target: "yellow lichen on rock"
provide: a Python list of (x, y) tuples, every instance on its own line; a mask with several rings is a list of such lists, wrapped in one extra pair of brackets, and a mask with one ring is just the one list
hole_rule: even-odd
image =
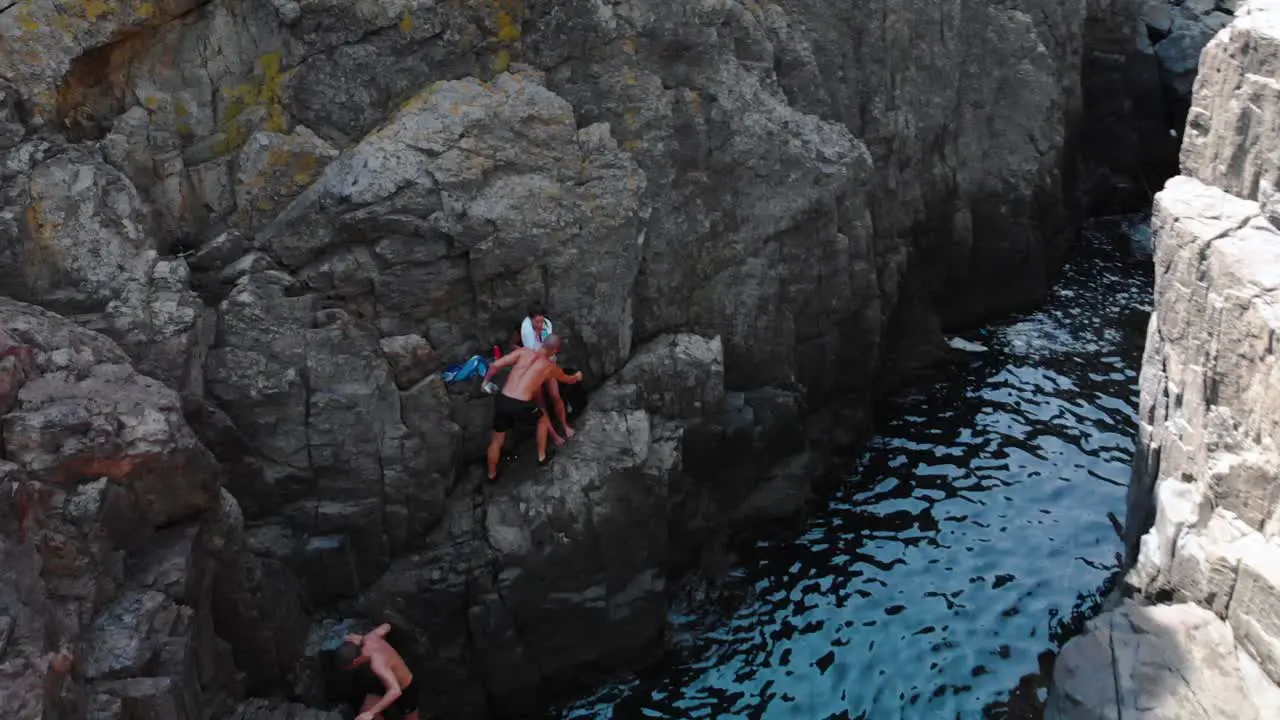
[(493, 59), (492, 64), (492, 68), (495, 74), (503, 73), (510, 67), (510, 51), (505, 47), (498, 50)]
[(414, 27), (413, 17), (407, 8), (399, 25), (400, 30), (406, 34), (411, 33)]
[[(225, 108), (221, 121), (223, 136), (217, 149), (220, 154), (227, 154), (242, 146), (253, 131), (259, 129), (280, 133), (287, 132), (288, 117), (283, 105), (283, 88), (288, 75), (283, 70), (283, 60), (280, 52), (268, 52), (257, 59), (255, 81), (239, 85), (223, 90)], [(259, 107), (266, 115), (261, 127), (253, 127), (241, 117), (248, 111)]]
[(98, 21), (99, 19), (112, 13), (115, 9), (112, 4), (103, 0), (83, 0), (83, 8), (85, 15), (85, 19), (91, 23)]
[(39, 30), (41, 26), (39, 22), (32, 16), (28, 5), (23, 5), (18, 11), (15, 17), (18, 27), (25, 32), (34, 32)]
[(512, 61), (512, 46), (522, 38), (522, 23), (527, 11), (522, 0), (488, 0), (485, 7), (495, 30), (495, 38), (499, 47), (490, 61), (492, 73), (497, 74), (507, 71)]

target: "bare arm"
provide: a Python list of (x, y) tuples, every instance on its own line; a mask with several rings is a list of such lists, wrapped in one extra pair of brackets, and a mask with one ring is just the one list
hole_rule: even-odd
[(574, 384), (582, 381), (583, 375), (581, 371), (577, 372), (572, 375), (566, 374), (558, 365), (552, 365), (551, 378), (559, 382), (567, 384)]
[(383, 697), (372, 707), (360, 716), (362, 718), (366, 716), (376, 717), (400, 698), (402, 694), (402, 690), (388, 664), (379, 658), (374, 658), (370, 664), (371, 670), (383, 683), (387, 690)]
[(482, 384), (486, 384), (491, 380), (492, 376), (501, 369), (513, 366), (519, 358), (520, 350), (516, 350), (489, 365), (488, 369), (483, 379)]

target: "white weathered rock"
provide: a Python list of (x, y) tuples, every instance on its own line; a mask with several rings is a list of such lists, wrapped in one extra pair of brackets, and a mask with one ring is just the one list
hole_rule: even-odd
[(1280, 541), (1254, 544), (1241, 560), (1237, 582), (1231, 601), (1228, 618), (1242, 646), (1258, 661), (1261, 668), (1272, 681), (1280, 684)]
[(1263, 720), (1274, 716), (1275, 706), (1267, 704), (1277, 689), (1260, 681), (1247, 662), (1243, 664), (1230, 627), (1211, 612), (1195, 604), (1138, 606), (1128, 602), (1090, 622), (1087, 634), (1067, 642), (1055, 663), (1052, 693), (1046, 708), (1045, 720), (1130, 720), (1144, 717), (1153, 720)]
[[(1181, 619), (1168, 644), (1166, 665), (1177, 666), (1183, 656), (1220, 674), (1214, 683), (1236, 695), (1234, 702), (1187, 674), (1161, 699), (1161, 672), (1137, 681), (1152, 698), (1141, 706), (1154, 717), (1272, 717), (1280, 674), (1280, 455), (1280, 364), (1274, 339), (1280, 331), (1280, 231), (1272, 218), (1280, 151), (1280, 1), (1258, 0), (1240, 6), (1237, 21), (1217, 34), (1204, 50), (1182, 153), (1183, 176), (1170, 180), (1156, 197), (1153, 217), (1156, 275), (1155, 300), (1140, 384), (1139, 446), (1129, 492), (1126, 534), (1135, 562), (1126, 579), (1132, 588), (1149, 597), (1166, 595), (1207, 609), (1177, 611)], [(1066, 647), (1059, 680), (1053, 702), (1064, 713), (1074, 692), (1099, 708), (1110, 703), (1101, 690), (1091, 694), (1071, 675), (1090, 647), (1117, 641), (1116, 617), (1136, 617), (1136, 609), (1107, 614), (1107, 622)], [(1179, 9), (1179, 19), (1195, 16), (1215, 23), (1212, 2)], [(1121, 688), (1128, 681), (1117, 644), (1112, 661)], [(1184, 686), (1201, 704), (1180, 705)], [(1231, 643), (1239, 643), (1231, 659), (1222, 650)], [(1115, 712), (1126, 718), (1122, 696)], [(1172, 613), (1174, 608), (1162, 607), (1150, 613)]]
[(1243, 4), (1234, 22), (1215, 36), (1205, 50), (1182, 148), (1181, 162), (1184, 173), (1241, 198), (1264, 202), (1274, 194), (1280, 175), (1280, 3), (1273, 0), (1254, 0)]

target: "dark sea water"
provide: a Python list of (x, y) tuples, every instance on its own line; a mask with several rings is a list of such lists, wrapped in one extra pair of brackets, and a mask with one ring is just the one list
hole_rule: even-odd
[(1113, 518), (1122, 514), (1133, 445), (1137, 379), (1150, 300), (1150, 271), (1121, 257), (1114, 233), (1088, 235), (1043, 310), (953, 340), (972, 360), (946, 380), (896, 398), (856, 465), (799, 537), (759, 543), (742, 555), (719, 602), (699, 602), (673, 611), (669, 651), (660, 665), (555, 712), (563, 720), (619, 718), (869, 719), (1037, 717), (1047, 686), (1046, 669), (1080, 617), (1091, 612), (1116, 571), (1122, 549)]

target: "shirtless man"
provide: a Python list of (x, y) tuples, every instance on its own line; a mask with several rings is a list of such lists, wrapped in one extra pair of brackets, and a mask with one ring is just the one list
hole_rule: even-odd
[[(547, 398), (550, 398), (552, 408), (564, 431), (564, 438), (556, 432), (554, 423), (549, 426), (549, 434), (552, 441), (558, 446), (565, 444), (566, 440), (574, 437), (575, 431), (568, 423), (566, 405), (560, 394), (559, 383), (554, 379), (548, 379), (541, 392), (536, 394), (536, 401), (540, 409), (545, 413), (547, 409)], [(522, 322), (520, 332), (521, 346), (533, 350), (539, 350), (547, 337), (554, 333), (551, 321), (542, 309), (535, 307), (529, 311), (528, 315)], [(557, 358), (553, 355), (550, 360), (557, 363)]]
[(335, 661), (340, 668), (351, 670), (367, 665), (373, 676), (386, 689), (383, 695), (367, 694), (357, 720), (382, 720), (382, 713), (389, 708), (394, 708), (404, 720), (419, 720), (418, 701), (418, 688), (410, 671), (400, 655), (385, 639), (392, 627), (388, 624), (384, 624), (365, 635), (346, 635), (343, 644), (335, 651)]
[(533, 400), (534, 396), (548, 379), (570, 384), (581, 382), (582, 372), (567, 376), (551, 359), (561, 348), (561, 339), (553, 333), (544, 339), (541, 348), (536, 351), (521, 347), (490, 365), (483, 382), (488, 383), (494, 374), (504, 368), (510, 368), (510, 376), (494, 403), (493, 432), (487, 455), (489, 481), (496, 481), (498, 464), (506, 433), (518, 423), (536, 424), (536, 439), (539, 465), (545, 465), (548, 434), (551, 428), (549, 419)]

